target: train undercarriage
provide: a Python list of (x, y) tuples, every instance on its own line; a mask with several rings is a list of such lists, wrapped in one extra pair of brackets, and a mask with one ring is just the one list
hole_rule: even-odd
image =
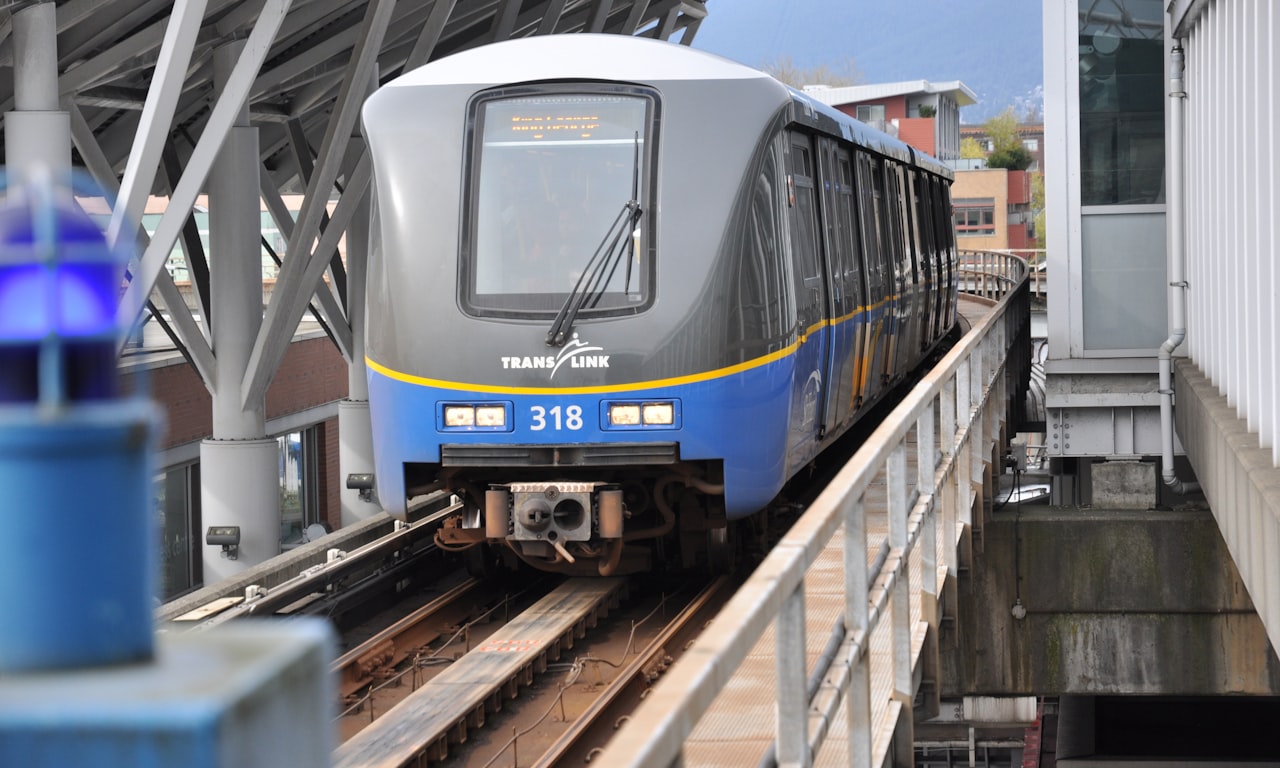
[(470, 563), (488, 568), (498, 564), (508, 568), (523, 563), (538, 570), (575, 575), (608, 575), (644, 572), (667, 566), (691, 567), (701, 562), (723, 569), (731, 559), (724, 502), (724, 488), (720, 464), (683, 462), (636, 471), (617, 468), (441, 468), (438, 477), (444, 487), (459, 497), (465, 511), (448, 519), (436, 536), (438, 546), (449, 551), (467, 550)]

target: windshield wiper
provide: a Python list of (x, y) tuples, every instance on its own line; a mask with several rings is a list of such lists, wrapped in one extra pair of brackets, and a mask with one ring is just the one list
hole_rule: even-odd
[[(583, 307), (593, 308), (598, 304), (617, 269), (619, 261), (635, 252), (639, 236), (638, 224), (643, 212), (638, 200), (639, 140), (637, 131), (635, 141), (632, 199), (624, 204), (590, 258), (548, 331), (545, 342), (549, 346), (563, 346), (569, 338), (575, 318)], [(624, 293), (629, 293), (631, 274), (631, 258), (626, 258)]]

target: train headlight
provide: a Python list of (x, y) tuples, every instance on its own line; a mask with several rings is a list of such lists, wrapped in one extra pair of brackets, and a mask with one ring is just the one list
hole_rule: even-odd
[(512, 403), (506, 402), (462, 403), (438, 403), (436, 413), (438, 429), (448, 431), (484, 431), (503, 432), (512, 431), (511, 423)]
[(608, 411), (610, 426), (637, 426), (641, 424), (641, 408), (639, 404), (626, 403), (611, 405)]
[(496, 406), (477, 406), (475, 409), (475, 425), (481, 427), (504, 427), (506, 424), (506, 410), (502, 405)]
[(664, 426), (669, 426), (674, 424), (674, 407), (672, 403), (668, 402), (661, 403), (647, 403), (642, 406), (642, 420), (645, 425)]
[(444, 407), (444, 423), (446, 427), (470, 427), (476, 425), (476, 408), (472, 406), (448, 405)]
[(663, 429), (679, 427), (680, 417), (678, 401), (648, 402), (605, 402), (602, 412), (605, 429)]

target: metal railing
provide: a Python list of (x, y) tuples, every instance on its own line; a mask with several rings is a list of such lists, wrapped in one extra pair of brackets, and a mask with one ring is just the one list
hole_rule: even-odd
[(993, 251), (979, 251), (959, 250), (959, 274), (961, 289), (972, 294), (990, 297), (999, 294), (999, 286), (988, 286), (992, 279), (990, 276), (999, 270), (1004, 260), (1011, 256), (1024, 260), (1027, 265), (1027, 278), (1031, 295), (1041, 299), (1047, 295), (1047, 265), (1046, 252), (1042, 249), (1010, 249)]
[[(604, 765), (663, 766), (683, 763), (684, 742), (764, 633), (774, 625), (776, 672), (776, 760), (780, 766), (809, 766), (820, 749), (842, 703), (848, 715), (849, 765), (870, 765), (892, 747), (895, 713), (904, 711), (909, 724), (912, 698), (912, 636), (921, 620), (937, 631), (940, 576), (955, 583), (961, 545), (974, 522), (973, 510), (982, 506), (985, 465), (990, 462), (1009, 406), (1007, 392), (1020, 375), (1005, 365), (1011, 344), (1028, 344), (1027, 262), (1007, 254), (985, 254), (964, 268), (986, 297), (998, 300), (990, 313), (913, 389), (777, 545), (681, 660), (668, 672), (601, 756)], [(844, 531), (844, 640), (813, 700), (806, 693), (805, 611), (804, 588), (807, 571), (835, 534)], [(883, 469), (887, 475), (888, 555), (868, 569), (868, 514), (885, 514), (869, 508), (867, 490)], [(871, 641), (887, 631), (892, 651), (872, 664)], [(872, 702), (872, 679), (892, 678), (888, 695)], [(920, 573), (918, 608), (911, 609), (910, 573)], [(917, 471), (908, 473), (908, 443), (914, 438)]]

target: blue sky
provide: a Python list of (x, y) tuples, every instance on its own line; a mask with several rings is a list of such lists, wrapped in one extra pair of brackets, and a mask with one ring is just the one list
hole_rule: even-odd
[(837, 69), (851, 57), (867, 83), (925, 79), (933, 81), (959, 80), (979, 95), (979, 104), (961, 110), (962, 121), (976, 124), (1012, 105), (1022, 115), (1028, 105), (1043, 99), (1041, 0), (708, 0), (708, 14), (692, 45), (757, 67), (787, 55), (797, 67), (810, 68), (825, 64)]

